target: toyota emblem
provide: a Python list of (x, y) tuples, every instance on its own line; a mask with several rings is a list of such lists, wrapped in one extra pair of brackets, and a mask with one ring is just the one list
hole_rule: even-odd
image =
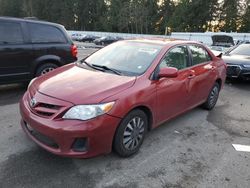
[(37, 102), (35, 98), (32, 98), (30, 101), (30, 105), (31, 107), (35, 107), (35, 106)]

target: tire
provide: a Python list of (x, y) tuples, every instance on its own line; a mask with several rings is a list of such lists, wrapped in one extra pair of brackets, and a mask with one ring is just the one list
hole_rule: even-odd
[(204, 109), (208, 110), (212, 110), (215, 106), (217, 102), (219, 95), (220, 90), (220, 86), (219, 83), (216, 82), (210, 92), (208, 97), (206, 101), (202, 106)]
[(35, 75), (36, 77), (41, 76), (48, 73), (49, 72), (57, 68), (59, 66), (53, 63), (47, 63), (45, 64), (44, 64), (40, 66), (39, 67), (36, 72)]
[(128, 157), (138, 152), (143, 142), (145, 135), (147, 131), (148, 123), (148, 118), (146, 114), (141, 110), (133, 110), (122, 120), (119, 126), (116, 131), (113, 144), (114, 149), (117, 154), (122, 157)]

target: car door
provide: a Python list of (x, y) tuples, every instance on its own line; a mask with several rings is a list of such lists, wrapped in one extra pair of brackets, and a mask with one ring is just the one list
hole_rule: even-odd
[(157, 105), (157, 118), (159, 121), (159, 123), (163, 122), (183, 112), (188, 109), (187, 101), (188, 99), (190, 89), (189, 88), (189, 78), (191, 73), (189, 68), (190, 62), (190, 58), (187, 46), (176, 46), (168, 51), (160, 63), (158, 68), (159, 70), (164, 67), (176, 67), (179, 71), (177, 78), (161, 78), (157, 81), (156, 85)]
[(29, 79), (30, 75), (29, 69), (28, 65), (32, 58), (32, 45), (28, 44), (24, 32), (24, 25), (18, 22), (1, 20), (0, 23), (0, 83), (6, 83), (18, 81), (23, 81)]
[(189, 101), (189, 105), (192, 106), (196, 106), (200, 104), (206, 100), (211, 89), (214, 84), (214, 81), (216, 77), (216, 63), (213, 62), (211, 57), (205, 48), (199, 45), (190, 45), (187, 47), (189, 47), (192, 59), (192, 65), (190, 68), (193, 74), (193, 76), (190, 80), (190, 87), (191, 91)]

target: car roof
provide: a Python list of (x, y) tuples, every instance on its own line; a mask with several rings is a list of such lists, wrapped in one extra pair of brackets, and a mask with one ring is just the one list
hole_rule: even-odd
[(160, 45), (164, 46), (168, 45), (173, 46), (171, 45), (186, 44), (191, 44), (189, 43), (198, 44), (202, 44), (196, 41), (192, 41), (180, 39), (168, 38), (162, 38), (158, 37), (160, 38), (144, 38), (128, 39), (124, 41), (131, 41), (145, 43)]
[(21, 18), (9, 17), (5, 17), (1, 16), (0, 19), (0, 20), (9, 21), (25, 22), (32, 23), (37, 23), (42, 24), (51, 25), (59, 27), (64, 27), (63, 25), (59, 24), (46, 21), (39, 20), (35, 18)]

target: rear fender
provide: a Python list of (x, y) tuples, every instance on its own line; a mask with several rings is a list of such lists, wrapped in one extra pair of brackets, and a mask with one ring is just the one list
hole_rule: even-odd
[(58, 64), (56, 65), (61, 66), (63, 65), (63, 62), (61, 58), (57, 56), (53, 55), (44, 55), (46, 56), (42, 56), (38, 58), (33, 61), (30, 67), (31, 67), (31, 72), (34, 76), (36, 70), (38, 70), (36, 69), (44, 63), (47, 62)]

